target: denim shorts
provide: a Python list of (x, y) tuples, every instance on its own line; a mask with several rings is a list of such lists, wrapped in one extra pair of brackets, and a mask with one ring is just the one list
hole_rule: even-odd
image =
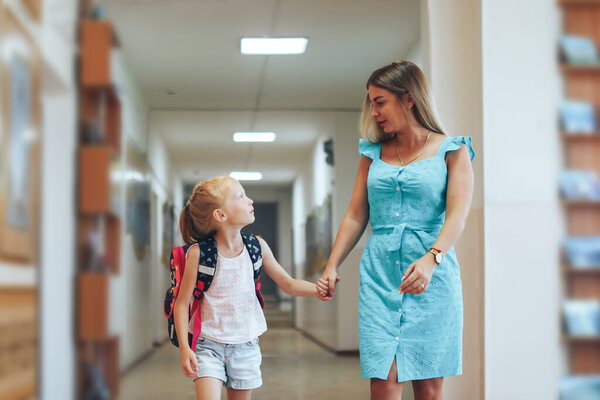
[(252, 340), (241, 344), (228, 344), (216, 342), (206, 338), (199, 337), (196, 345), (195, 352), (198, 365), (198, 378), (207, 377), (212, 377), (222, 380), (228, 388), (243, 390), (259, 388), (262, 384), (262, 380), (260, 368), (262, 357), (260, 350), (258, 337)]

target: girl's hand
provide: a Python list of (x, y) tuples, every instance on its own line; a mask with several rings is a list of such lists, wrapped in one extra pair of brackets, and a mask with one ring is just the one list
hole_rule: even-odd
[(335, 292), (335, 286), (341, 279), (337, 274), (335, 268), (330, 270), (326, 268), (317, 283), (317, 289), (319, 293), (320, 299), (322, 296), (324, 300), (329, 300), (334, 296)]
[(323, 278), (319, 278), (316, 285), (316, 290), (317, 296), (320, 300), (325, 301), (331, 300), (331, 296), (328, 296), (328, 285), (327, 281), (323, 280)]
[(198, 367), (195, 353), (189, 348), (187, 349), (182, 349), (180, 353), (181, 353), (181, 367), (183, 371), (184, 375), (190, 378), (197, 378)]
[(403, 282), (398, 289), (401, 293), (418, 295), (424, 293), (427, 289), (431, 280), (434, 270), (437, 264), (430, 253), (428, 253), (414, 262), (409, 266), (402, 278)]

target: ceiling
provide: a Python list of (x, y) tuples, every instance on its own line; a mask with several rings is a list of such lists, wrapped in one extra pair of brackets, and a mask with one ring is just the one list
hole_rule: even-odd
[[(272, 182), (291, 182), (319, 134), (321, 112), (358, 111), (365, 93), (364, 83), (373, 69), (404, 57), (418, 43), (420, 27), (419, 18), (419, 2), (414, 0), (173, 0), (103, 0), (107, 13), (115, 25), (122, 44), (122, 52), (153, 115), (158, 110), (178, 111), (160, 115), (161, 131), (172, 160), (185, 180), (198, 180), (198, 170), (206, 170), (209, 174), (241, 160), (247, 168), (255, 166), (272, 170)], [(239, 39), (246, 36), (303, 36), (309, 38), (307, 52), (302, 55), (240, 55)], [(244, 130), (264, 129), (278, 132), (278, 141), (270, 146), (232, 144), (231, 134), (235, 129)], [(198, 151), (192, 144), (200, 141), (211, 149), (204, 157), (197, 157)], [(263, 111), (304, 112), (302, 117), (286, 119), (290, 114)]]

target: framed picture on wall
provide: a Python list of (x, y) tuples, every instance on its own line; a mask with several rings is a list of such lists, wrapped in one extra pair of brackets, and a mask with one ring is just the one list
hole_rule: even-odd
[(40, 52), (33, 40), (14, 15), (7, 8), (0, 11), (3, 20), (1, 34), (3, 39), (0, 61), (1, 114), (0, 141), (0, 258), (29, 263), (34, 263), (37, 258), (38, 219), (39, 209), (39, 165), (41, 108), (40, 103), (40, 83), (41, 71)]
[(149, 176), (149, 170), (146, 157), (133, 143), (127, 143), (127, 158), (125, 170), (126, 226), (127, 235), (131, 235), (133, 249), (138, 261), (143, 261), (148, 254), (150, 243), (150, 210), (151, 188)]
[(162, 208), (163, 231), (162, 234), (162, 264), (168, 268), (170, 268), (169, 264), (171, 251), (174, 245), (174, 224), (175, 220), (174, 207), (170, 202), (164, 202)]

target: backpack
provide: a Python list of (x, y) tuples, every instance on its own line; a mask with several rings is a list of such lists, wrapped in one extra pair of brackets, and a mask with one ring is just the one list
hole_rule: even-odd
[[(193, 301), (189, 309), (188, 322), (193, 319), (193, 334), (188, 332), (188, 340), (190, 347), (193, 351), (201, 330), (201, 314), (199, 306), (204, 292), (209, 289), (215, 274), (217, 265), (217, 246), (214, 238), (209, 237), (198, 242), (200, 253), (198, 271), (195, 288), (193, 292)], [(165, 295), (164, 304), (164, 313), (167, 320), (168, 335), (173, 345), (179, 348), (179, 340), (176, 332), (174, 318), (174, 307), (183, 277), (185, 269), (186, 256), (188, 249), (196, 244), (187, 245), (174, 247), (171, 252), (170, 263), (171, 277), (170, 286)], [(262, 256), (260, 244), (256, 236), (242, 233), (242, 238), (250, 256), (254, 271), (254, 282), (256, 295), (262, 308), (264, 308), (264, 301), (260, 289), (260, 275), (262, 263)]]

